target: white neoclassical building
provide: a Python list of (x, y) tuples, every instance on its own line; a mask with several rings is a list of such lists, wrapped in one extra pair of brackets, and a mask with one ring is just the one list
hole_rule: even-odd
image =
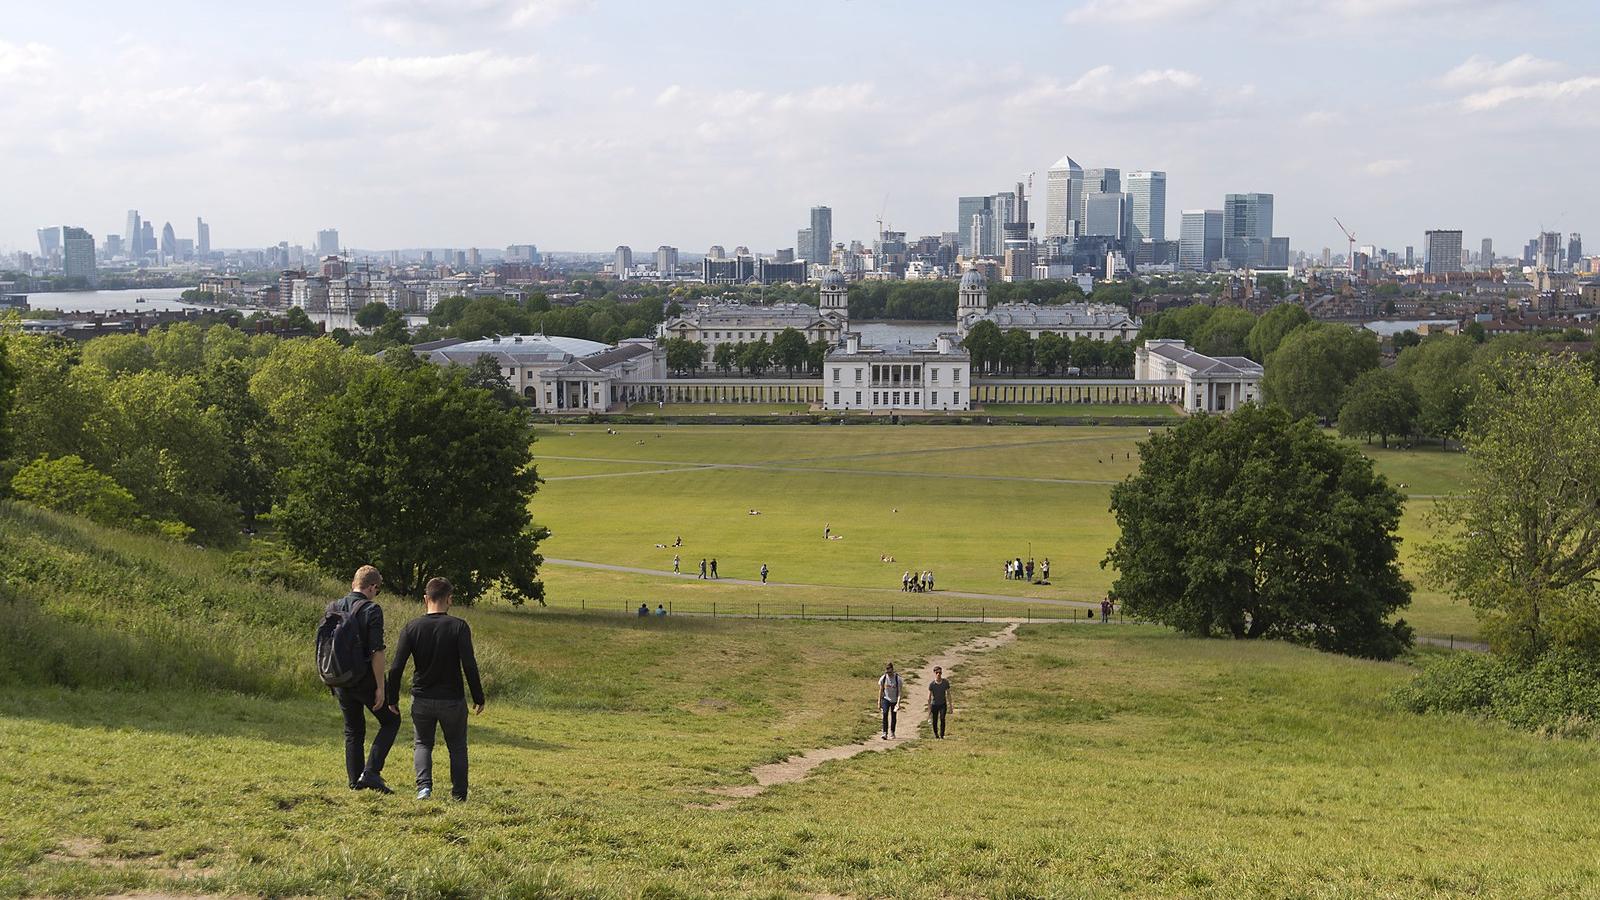
[(847, 335), (845, 344), (830, 351), (826, 357), (824, 367), (823, 404), (827, 410), (894, 411), (962, 411), (970, 409), (970, 356), (956, 344), (952, 335), (942, 333), (931, 346), (897, 345), (866, 347), (861, 344), (859, 335), (853, 332)]
[(1184, 341), (1172, 339), (1154, 339), (1137, 348), (1135, 355), (1135, 380), (1143, 382), (1175, 382), (1183, 385), (1182, 400), (1185, 413), (1214, 412), (1231, 412), (1246, 403), (1259, 402), (1261, 381), (1264, 371), (1259, 363), (1244, 357), (1210, 357), (1189, 349)]
[(665, 323), (660, 330), (665, 338), (683, 338), (706, 345), (706, 362), (710, 364), (717, 346), (722, 344), (748, 342), (764, 339), (769, 343), (787, 328), (793, 328), (805, 336), (808, 343), (821, 340), (831, 345), (839, 343), (848, 329), (848, 288), (844, 276), (832, 270), (822, 280), (818, 307), (801, 304), (750, 305), (726, 302), (702, 304)]
[(1142, 325), (1141, 321), (1122, 307), (1112, 304), (1077, 303), (1056, 305), (1041, 305), (1029, 302), (1017, 302), (989, 305), (987, 279), (975, 269), (964, 274), (958, 290), (957, 333), (962, 338), (980, 321), (991, 321), (1002, 331), (1023, 330), (1034, 340), (1046, 333), (1053, 333), (1068, 339), (1084, 337), (1100, 341), (1120, 339), (1130, 342), (1136, 338)]
[(473, 340), (449, 339), (414, 345), (411, 351), (435, 365), (473, 366), (484, 355), (494, 359), (514, 390), (531, 400), (538, 412), (607, 412), (623, 406), (633, 397), (645, 394), (645, 385), (656, 385), (666, 380), (665, 353), (649, 338), (628, 339), (615, 346), (577, 338), (539, 335), (510, 335)]

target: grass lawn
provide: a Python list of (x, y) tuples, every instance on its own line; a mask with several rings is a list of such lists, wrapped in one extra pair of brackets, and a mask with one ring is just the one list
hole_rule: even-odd
[(663, 408), (651, 403), (639, 403), (628, 407), (627, 412), (631, 415), (690, 416), (733, 416), (803, 414), (809, 411), (809, 405), (804, 403), (667, 403)]
[(984, 404), (973, 413), (982, 415), (1044, 417), (1077, 417), (1099, 419), (1134, 418), (1177, 418), (1182, 415), (1174, 406), (1167, 404)]
[[(548, 556), (669, 571), (674, 537), (683, 537), (682, 567), (692, 571), (701, 557), (716, 557), (724, 576), (753, 578), (764, 561), (773, 580), (825, 586), (815, 602), (855, 603), (844, 594), (851, 587), (894, 588), (905, 568), (931, 568), (942, 589), (1072, 600), (1098, 600), (1114, 577), (1098, 563), (1116, 538), (1108, 508), (1109, 486), (1138, 470), (1137, 444), (1151, 432), (1146, 426), (1088, 426), (1072, 428), (863, 426), (634, 426), (543, 427), (535, 451), (547, 482), (536, 501), (537, 517), (553, 531), (542, 551)], [(1473, 637), (1477, 629), (1470, 611), (1437, 593), (1421, 576), (1415, 552), (1428, 535), (1424, 518), (1433, 501), (1419, 497), (1411, 501), (1402, 524), (1402, 558), (1418, 593), (1404, 616), (1424, 635)], [(1420, 449), (1371, 451), (1381, 472), (1419, 495), (1448, 491), (1463, 456)], [(1030, 541), (1034, 557), (1052, 559), (1052, 587), (1026, 586), (1000, 577), (1004, 557), (1028, 554)], [(671, 586), (678, 596), (708, 589), (692, 584)], [(841, 540), (822, 540), (824, 524)], [(553, 587), (570, 577), (551, 573)]]

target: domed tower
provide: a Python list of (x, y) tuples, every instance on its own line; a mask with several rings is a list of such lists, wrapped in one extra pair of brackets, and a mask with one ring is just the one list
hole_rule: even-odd
[(821, 280), (819, 308), (822, 315), (834, 318), (838, 321), (842, 332), (848, 330), (848, 284), (843, 274), (836, 270), (829, 270)]
[(957, 332), (964, 336), (974, 322), (988, 311), (987, 294), (987, 281), (984, 275), (976, 270), (969, 270), (962, 277), (959, 287), (957, 313)]

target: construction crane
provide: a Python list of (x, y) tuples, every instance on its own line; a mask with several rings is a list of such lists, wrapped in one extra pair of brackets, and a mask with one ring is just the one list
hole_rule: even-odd
[(1333, 217), (1336, 224), (1345, 235), (1348, 241), (1347, 258), (1347, 267), (1352, 277), (1354, 276), (1354, 247), (1356, 240), (1356, 236), (1344, 226), (1337, 217)]

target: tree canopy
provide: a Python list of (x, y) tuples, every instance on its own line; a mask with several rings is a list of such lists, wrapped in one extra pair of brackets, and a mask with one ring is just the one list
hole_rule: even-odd
[(1416, 391), (1412, 385), (1393, 370), (1378, 368), (1362, 372), (1349, 389), (1339, 414), (1338, 429), (1342, 435), (1368, 438), (1376, 434), (1387, 448), (1389, 436), (1412, 435), (1416, 425), (1419, 403)]
[(1301, 306), (1295, 303), (1282, 303), (1272, 307), (1258, 319), (1247, 338), (1248, 356), (1259, 362), (1264, 362), (1288, 334), (1311, 321), (1309, 313)]
[(1266, 361), (1262, 387), (1265, 401), (1285, 409), (1295, 418), (1309, 416), (1330, 422), (1337, 419), (1346, 391), (1360, 373), (1379, 364), (1380, 348), (1377, 338), (1370, 332), (1345, 326), (1318, 323), (1301, 327), (1290, 332)]
[(1324, 434), (1309, 421), (1293, 419), (1281, 409), (1245, 406), (1229, 417), (1196, 416), (1140, 445), (1140, 472), (1111, 489), (1111, 507), (1121, 534), (1103, 562), (1118, 572), (1111, 592), (1130, 613), (1150, 618), (1197, 636), (1230, 635), (1236, 638), (1279, 638), (1334, 652), (1389, 659), (1411, 644), (1411, 628), (1389, 617), (1410, 603), (1410, 586), (1399, 573), (1397, 528), (1403, 499), (1357, 450)]

